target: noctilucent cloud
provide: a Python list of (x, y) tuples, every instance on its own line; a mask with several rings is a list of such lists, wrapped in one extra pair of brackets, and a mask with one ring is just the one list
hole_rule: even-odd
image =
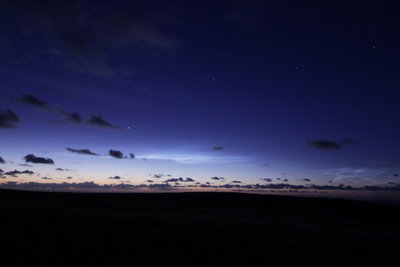
[(390, 192), (400, 190), (399, 83), (400, 11), (393, 6), (375, 1), (344, 1), (307, 3), (292, 1), (133, 1), (18, 1), (3, 1), (0, 5), (0, 143), (0, 181), (3, 186), (47, 187), (79, 187), (106, 190), (114, 185), (129, 189), (156, 188), (160, 190), (182, 189), (267, 190), (313, 190)]

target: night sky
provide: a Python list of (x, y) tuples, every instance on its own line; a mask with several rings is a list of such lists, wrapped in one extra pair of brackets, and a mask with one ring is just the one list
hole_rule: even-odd
[(384, 1), (69, 1), (18, 1), (0, 1), (0, 183), (5, 187), (87, 190), (242, 190), (255, 192), (282, 191), (329, 192), (334, 195), (347, 194), (385, 194), (396, 198), (400, 189), (400, 123), (399, 110), (400, 10)]

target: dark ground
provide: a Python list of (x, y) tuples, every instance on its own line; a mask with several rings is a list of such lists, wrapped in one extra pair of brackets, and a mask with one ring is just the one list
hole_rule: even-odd
[[(31, 192), (0, 190), (0, 226), (1, 258), (3, 262), (8, 258), (13, 259), (14, 265), (3, 266), (49, 265), (54, 266), (66, 265), (79, 266), (134, 266), (184, 264), (188, 266), (311, 266), (400, 266), (400, 219), (395, 216), (400, 214), (400, 206), (388, 206), (347, 200), (302, 198), (232, 193), (177, 193), (155, 194), (99, 194)], [(10, 256), (12, 251), (18, 256)]]

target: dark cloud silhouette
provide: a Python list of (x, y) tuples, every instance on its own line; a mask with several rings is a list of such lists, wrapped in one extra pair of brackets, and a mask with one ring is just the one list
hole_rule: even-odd
[[(392, 187), (373, 186), (364, 186), (363, 188), (364, 190), (373, 191), (386, 191), (384, 190), (394, 191), (392, 190), (400, 191), (400, 188)], [(352, 190), (354, 189), (350, 186), (347, 186), (343, 189), (349, 188), (346, 190)]]
[(342, 146), (338, 143), (333, 141), (323, 140), (310, 140), (306, 142), (309, 143), (307, 144), (311, 147), (322, 150), (337, 150), (342, 148)]
[(224, 184), (217, 187), (220, 188), (240, 188), (243, 187), (238, 184)]
[(399, 177), (399, 174), (395, 173), (392, 175), (395, 177)]
[[(260, 185), (261, 184), (249, 184), (245, 185), (241, 184), (225, 184), (217, 186), (213, 186), (208, 182), (203, 184), (186, 185), (191, 187), (210, 188), (230, 188), (250, 190), (289, 190), (293, 193), (310, 190), (317, 190), (321, 191), (326, 190), (360, 191), (383, 191), (394, 192), (392, 191), (400, 192), (400, 185), (392, 183), (388, 186), (373, 186), (353, 187), (349, 185), (341, 184), (337, 186), (327, 185), (312, 185), (308, 186), (302, 185), (293, 185), (285, 183)], [(94, 182), (72, 183), (46, 183), (28, 182), (24, 183), (8, 182), (0, 184), (0, 187), (6, 188), (25, 189), (29, 189), (46, 190), (50, 189), (64, 191), (72, 191), (78, 189), (82, 190), (89, 189), (133, 189), (144, 188), (146, 187), (151, 189), (166, 190), (172, 190), (174, 187), (179, 188), (176, 184), (175, 186), (168, 183), (145, 185), (147, 184), (134, 185), (122, 183), (120, 184), (110, 184), (100, 185)], [(28, 171), (22, 172), (17, 171), (8, 173), (16, 175), (22, 173), (33, 174)], [(0, 178), (5, 178), (5, 177), (0, 174)], [(68, 180), (73, 177), (67, 177)]]
[(19, 117), (11, 110), (9, 109), (5, 109), (4, 111), (0, 112), (0, 128), (16, 128), (16, 124), (20, 121)]
[(163, 189), (167, 190), (172, 188), (172, 187), (169, 183), (166, 183), (162, 184), (151, 184), (147, 186), (151, 189), (158, 189), (162, 190)]
[(75, 112), (67, 112), (62, 109), (62, 108), (55, 106), (51, 106), (46, 102), (43, 100), (41, 100), (34, 96), (29, 94), (26, 94), (19, 98), (18, 99), (19, 101), (27, 105), (33, 106), (35, 107), (46, 108), (54, 110), (54, 111), (62, 113), (65, 117), (67, 121), (75, 123), (81, 123), (82, 121), (82, 116)]
[[(136, 156), (132, 153), (129, 153), (128, 156), (124, 155), (124, 153), (120, 151), (116, 150), (110, 149), (108, 152), (109, 155), (115, 158), (120, 159), (134, 159), (135, 157)], [(159, 176), (158, 178), (160, 178)]]
[(176, 182), (181, 180), (178, 178), (171, 178), (166, 180), (163, 182), (168, 182), (166, 183), (171, 182)]
[(288, 182), (288, 179), (285, 179), (282, 181), (287, 182)]
[(250, 185), (250, 188), (257, 189), (273, 189), (277, 190), (282, 189), (293, 189), (298, 190), (303, 189), (307, 189), (307, 187), (303, 185), (292, 185), (285, 183), (280, 183), (278, 184), (273, 184), (261, 185), (257, 184), (253, 185)]
[(211, 177), (212, 180), (223, 180), (226, 178), (222, 177), (218, 177), (214, 176), (216, 177)]
[(310, 182), (311, 180), (307, 178), (301, 178), (303, 179), (298, 179), (298, 181), (301, 181)]
[[(48, 189), (64, 191), (73, 191), (79, 189), (79, 190), (92, 189), (134, 189), (146, 187), (148, 186), (144, 184), (137, 185), (123, 184), (109, 184), (101, 185), (93, 182), (71, 183), (64, 182), (62, 183), (48, 183), (28, 182), (22, 183), (10, 182), (0, 184), (0, 187), (6, 188), (25, 189), (48, 190)], [(160, 187), (168, 188), (168, 186), (157, 185), (155, 188)]]
[(36, 156), (32, 154), (29, 154), (24, 157), (24, 158), (26, 162), (36, 163), (45, 164), (54, 164), (54, 162), (53, 160), (49, 158), (37, 157)]
[(146, 182), (151, 183), (155, 182), (152, 180), (146, 180)]
[(358, 145), (358, 141), (349, 138), (345, 138), (339, 143), (334, 141), (324, 140), (309, 140), (308, 142), (309, 146), (319, 149), (324, 150), (335, 150), (342, 149), (344, 145), (345, 146), (354, 146)]
[(155, 174), (154, 173), (153, 178), (161, 178), (166, 176), (171, 177), (171, 175), (169, 174)]
[(0, 163), (3, 164), (5, 163), (5, 161), (0, 155)]
[(70, 151), (71, 152), (80, 154), (89, 155), (97, 156), (98, 154), (88, 149), (75, 149), (67, 147), (66, 150)]
[(41, 177), (41, 179), (46, 180), (52, 180), (52, 178), (48, 177), (44, 176), (46, 177)]
[(171, 178), (164, 181), (164, 182), (168, 182), (166, 183), (171, 182), (194, 182), (195, 180), (189, 177), (185, 178), (180, 177), (178, 178)]
[(20, 174), (28, 174), (30, 175), (34, 173), (34, 172), (29, 170), (21, 171), (15, 170), (13, 171), (5, 172), (4, 175), (16, 176)]
[(234, 181), (231, 182), (233, 183), (242, 183), (242, 182), (238, 180), (234, 180)]
[(78, 113), (72, 112), (70, 113), (64, 112), (65, 118), (66, 116), (67, 121), (75, 123), (81, 123), (82, 121), (82, 117)]
[(272, 182), (272, 178), (262, 178), (259, 180), (262, 180), (268, 182)]
[(101, 115), (91, 115), (88, 121), (87, 120), (87, 124), (95, 126), (110, 128), (117, 129), (121, 129), (120, 127), (114, 126), (110, 123), (104, 120)]
[(65, 178), (67, 179), (73, 179), (73, 177), (69, 176), (67, 177)]
[(218, 146), (214, 146), (213, 149), (215, 151), (219, 151), (224, 150), (224, 147)]
[(345, 186), (347, 185), (340, 184), (339, 186), (325, 185), (312, 185), (308, 188), (310, 189), (323, 190), (364, 190), (365, 188), (366, 187), (356, 188), (355, 188), (349, 185)]
[(57, 168), (54, 170), (61, 171), (67, 171), (67, 172), (71, 170), (62, 168)]
[(24, 95), (17, 99), (21, 102), (27, 105), (29, 105), (37, 107), (49, 107), (47, 103), (44, 101), (39, 99), (32, 95), (28, 94), (24, 94)]
[(32, 165), (24, 163), (22, 164), (18, 164), (19, 166), (26, 167), (32, 167)]
[(124, 154), (121, 151), (115, 150), (110, 149), (108, 153), (109, 153), (109, 155), (115, 158), (121, 159), (124, 158)]
[(109, 179), (121, 179), (121, 177), (119, 176), (112, 176), (114, 177), (109, 177)]

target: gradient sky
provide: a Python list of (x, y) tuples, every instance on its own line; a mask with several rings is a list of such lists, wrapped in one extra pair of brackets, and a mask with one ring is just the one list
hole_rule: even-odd
[[(400, 10), (383, 1), (216, 1), (132, 1), (22, 1), (0, 1), (0, 150), (2, 178), (0, 182), (77, 183), (92, 181), (97, 184), (125, 183), (134, 185), (155, 183), (160, 184), (171, 178), (189, 177), (202, 184), (221, 185), (239, 181), (243, 184), (263, 184), (284, 182), (294, 185), (349, 185), (355, 187), (374, 186), (399, 189), (400, 181), (399, 102)], [(28, 154), (55, 161), (51, 164), (26, 162), (24, 158)], [(15, 170), (31, 170), (34, 174), (7, 175), (3, 173)], [(90, 155), (68, 151), (66, 147), (78, 150), (87, 149), (99, 155)], [(123, 152), (126, 158), (115, 158), (108, 154), (110, 149)], [(179, 181), (181, 186), (196, 183)], [(11, 113), (15, 113), (20, 121), (14, 120)], [(221, 181), (210, 177), (225, 177)], [(136, 158), (128, 158), (131, 152)]]

